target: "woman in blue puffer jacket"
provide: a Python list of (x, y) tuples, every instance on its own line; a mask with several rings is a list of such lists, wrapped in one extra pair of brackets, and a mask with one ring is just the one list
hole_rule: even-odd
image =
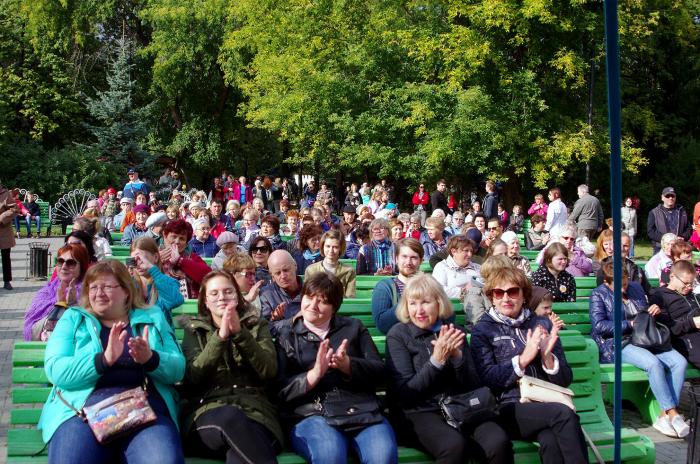
[[(622, 350), (622, 362), (629, 363), (645, 371), (649, 378), (649, 385), (661, 408), (661, 413), (652, 426), (665, 435), (675, 438), (682, 438), (688, 435), (690, 429), (676, 409), (684, 381), (687, 360), (674, 349), (662, 352), (655, 352), (627, 343)], [(603, 263), (602, 271), (604, 283), (593, 290), (590, 298), (589, 311), (592, 326), (591, 335), (599, 347), (601, 363), (611, 363), (615, 361), (613, 342), (614, 331), (613, 312), (613, 261)], [(626, 268), (623, 266), (623, 280), (622, 284), (623, 296), (623, 309), (625, 316), (623, 323), (623, 334), (626, 343), (632, 331), (635, 317), (638, 313), (646, 311), (652, 316), (656, 316), (661, 312), (657, 304), (649, 306), (642, 286), (638, 282), (629, 282)]]
[[(38, 424), (45, 442), (49, 444), (49, 463), (98, 463), (118, 461), (128, 463), (151, 462), (156, 455), (159, 462), (184, 463), (181, 443), (177, 425), (177, 395), (173, 385), (184, 377), (185, 361), (172, 329), (159, 309), (145, 307), (140, 291), (136, 288), (126, 267), (116, 260), (105, 260), (91, 267), (84, 279), (80, 307), (69, 308), (59, 320), (47, 345), (45, 355), (46, 374), (53, 387), (45, 404)], [(145, 387), (149, 404), (156, 416), (155, 422), (132, 431), (126, 432), (108, 443), (99, 443), (89, 425), (75, 412), (118, 394), (137, 387)]]

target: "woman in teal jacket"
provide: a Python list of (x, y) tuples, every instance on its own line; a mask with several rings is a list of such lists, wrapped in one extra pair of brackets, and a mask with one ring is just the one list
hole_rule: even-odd
[[(184, 463), (182, 448), (177, 427), (177, 397), (173, 385), (184, 377), (185, 360), (172, 329), (161, 311), (154, 308), (146, 309), (140, 292), (136, 289), (126, 267), (117, 261), (107, 260), (94, 265), (86, 274), (79, 307), (70, 307), (59, 321), (47, 345), (45, 356), (45, 368), (47, 376), (53, 387), (43, 409), (39, 424), (44, 441), (49, 444), (49, 463), (99, 463), (117, 461), (129, 463), (151, 462), (156, 455), (159, 462)], [(140, 386), (146, 386), (149, 403), (158, 418), (154, 423), (122, 436), (106, 444), (100, 444), (87, 424), (74, 411), (97, 403), (113, 395)]]
[(129, 262), (129, 270), (137, 286), (140, 286), (147, 306), (157, 306), (163, 312), (168, 323), (172, 326), (172, 311), (184, 303), (184, 298), (180, 290), (180, 285), (177, 280), (163, 273), (162, 264), (157, 243), (153, 238), (144, 236), (138, 238), (131, 244), (130, 255), (133, 261)]

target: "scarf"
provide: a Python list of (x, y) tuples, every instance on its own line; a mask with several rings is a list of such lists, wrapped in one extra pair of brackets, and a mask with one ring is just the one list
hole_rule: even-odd
[[(25, 315), (24, 320), (23, 334), (26, 341), (32, 341), (32, 326), (47, 316), (54, 307), (57, 301), (56, 294), (61, 282), (58, 277), (50, 282), (40, 290), (36, 294), (30, 306)], [(76, 299), (80, 299), (81, 281), (75, 284)]]
[(383, 268), (386, 264), (391, 264), (391, 249), (392, 243), (389, 239), (385, 239), (379, 242), (372, 239), (372, 245), (371, 249), (373, 254), (373, 261), (375, 265), (376, 270)]
[(306, 249), (303, 254), (304, 259), (307, 260), (311, 261), (315, 260), (320, 257), (320, 249), (315, 252), (311, 252), (311, 250), (307, 249)]
[(500, 313), (492, 306), (488, 313), (491, 318), (500, 323), (511, 327), (518, 328), (530, 317), (531, 313), (529, 309), (525, 308), (522, 309), (520, 315), (515, 319), (504, 315)]

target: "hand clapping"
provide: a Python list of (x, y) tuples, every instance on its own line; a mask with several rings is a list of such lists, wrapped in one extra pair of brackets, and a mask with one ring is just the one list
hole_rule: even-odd
[[(118, 322), (111, 327), (108, 338), (108, 342), (103, 354), (105, 363), (110, 367), (121, 357), (124, 351), (124, 343), (129, 333), (125, 330), (127, 322)], [(134, 361), (140, 364), (144, 364), (150, 360), (152, 353), (149, 343), (148, 326), (144, 327), (143, 337), (131, 337), (127, 343), (130, 355)]]
[(442, 326), (436, 340), (431, 341), (433, 347), (433, 355), (438, 362), (442, 364), (446, 363), (448, 359), (453, 358), (458, 359), (461, 357), (462, 353), (461, 349), (465, 341), (466, 337), (464, 333), (451, 324)]

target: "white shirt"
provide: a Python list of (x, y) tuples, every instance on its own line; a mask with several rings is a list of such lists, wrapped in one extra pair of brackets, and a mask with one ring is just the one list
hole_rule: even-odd
[(463, 287), (469, 283), (473, 277), (480, 277), (480, 266), (472, 261), (467, 267), (458, 267), (453, 259), (450, 255), (448, 258), (438, 263), (433, 270), (432, 275), (443, 287), (448, 297), (453, 298), (460, 298)]
[(563, 202), (558, 198), (550, 203), (548, 209), (545, 230), (549, 231), (552, 238), (558, 238), (562, 227), (566, 224), (568, 216), (567, 208)]
[(661, 271), (672, 263), (672, 260), (661, 250), (650, 258), (648, 262), (646, 263), (644, 268), (647, 276), (647, 278), (660, 278)]

